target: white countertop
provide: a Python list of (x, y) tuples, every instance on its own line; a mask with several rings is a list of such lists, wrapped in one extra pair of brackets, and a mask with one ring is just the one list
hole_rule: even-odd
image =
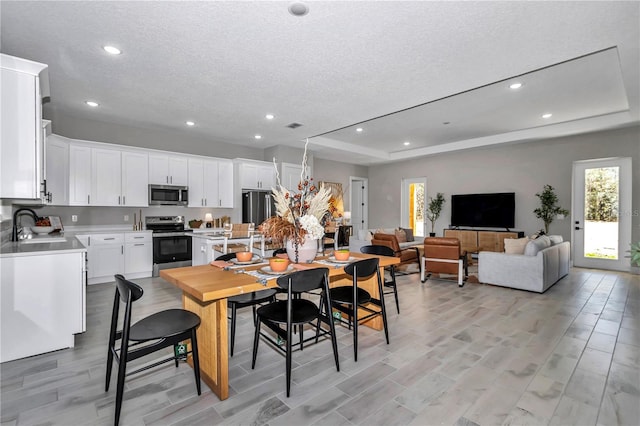
[[(35, 255), (78, 252), (86, 252), (87, 250), (84, 246), (78, 239), (71, 235), (66, 235), (63, 237), (61, 236), (59, 241), (53, 242), (31, 242), (39, 240), (36, 235), (30, 242), (19, 241), (17, 242), (7, 242), (0, 246), (0, 257), (37, 256)], [(45, 236), (40, 239), (52, 240), (51, 236)]]

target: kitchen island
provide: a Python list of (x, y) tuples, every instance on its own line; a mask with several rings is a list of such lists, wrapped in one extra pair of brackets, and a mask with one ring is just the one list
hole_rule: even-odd
[[(227, 297), (256, 291), (277, 286), (275, 278), (267, 281), (263, 284), (250, 275), (222, 269), (208, 264), (207, 265), (161, 270), (160, 276), (182, 290), (183, 307), (199, 315), (201, 319), (201, 324), (197, 331), (201, 377), (221, 400), (227, 399), (229, 395), (228, 382), (228, 346)], [(343, 267), (333, 267), (314, 262), (315, 267), (328, 267), (331, 285), (351, 285), (351, 280), (345, 275)], [(369, 255), (351, 252), (352, 256), (363, 259), (373, 257), (379, 257), (381, 269), (399, 263), (399, 258)], [(371, 293), (373, 298), (380, 298), (375, 277), (358, 284)], [(381, 319), (377, 317), (362, 324), (378, 329), (382, 328)], [(245, 268), (246, 270), (259, 269), (263, 264)]]
[(0, 272), (1, 276), (0, 315), (0, 363), (64, 348), (73, 347), (75, 342), (74, 335), (86, 331), (85, 257), (87, 249), (74, 237), (54, 236), (34, 237), (30, 241), (8, 242), (0, 246)]

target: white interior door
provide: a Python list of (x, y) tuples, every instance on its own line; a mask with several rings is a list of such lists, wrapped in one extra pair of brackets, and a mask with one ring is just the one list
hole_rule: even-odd
[(350, 177), (350, 206), (351, 216), (350, 223), (352, 226), (354, 236), (357, 237), (359, 230), (364, 230), (368, 229), (368, 178)]
[(632, 163), (630, 158), (611, 158), (573, 162), (572, 225), (574, 266), (623, 271), (629, 270), (629, 260), (625, 256), (631, 241)]

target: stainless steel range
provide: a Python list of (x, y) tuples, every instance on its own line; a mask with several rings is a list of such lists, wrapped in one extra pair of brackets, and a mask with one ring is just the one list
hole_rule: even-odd
[(192, 252), (191, 231), (185, 231), (184, 226), (184, 216), (147, 216), (145, 219), (145, 225), (147, 230), (152, 230), (153, 244), (153, 276), (158, 276), (161, 269), (167, 269), (188, 266), (192, 266)]

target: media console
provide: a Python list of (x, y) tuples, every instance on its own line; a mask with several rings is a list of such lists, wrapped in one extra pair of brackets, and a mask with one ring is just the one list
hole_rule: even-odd
[(504, 240), (508, 238), (520, 238), (524, 237), (524, 232), (520, 231), (500, 231), (448, 229), (444, 229), (444, 237), (449, 237), (458, 238), (461, 243), (461, 250), (471, 252), (477, 252), (479, 247), (481, 251), (504, 252)]

